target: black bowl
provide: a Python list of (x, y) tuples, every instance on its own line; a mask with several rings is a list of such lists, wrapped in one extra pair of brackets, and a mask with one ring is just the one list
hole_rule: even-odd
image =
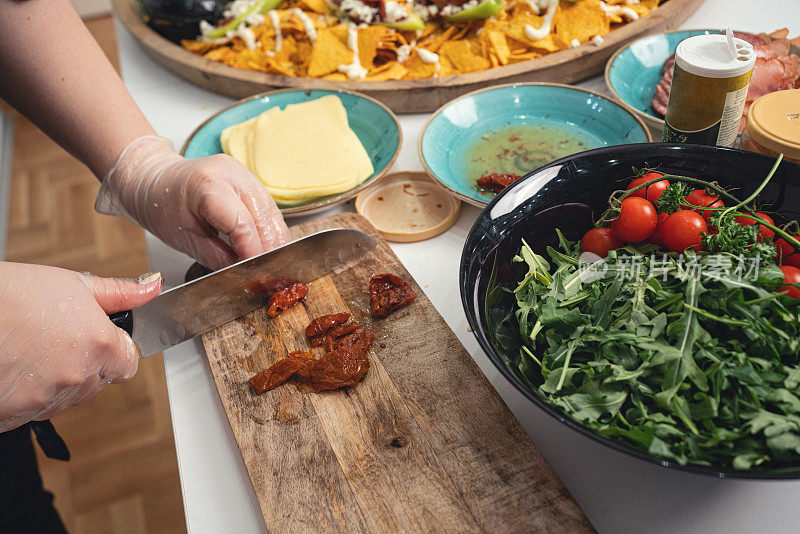
[[(557, 246), (555, 229), (560, 228), (567, 238), (577, 242), (591, 226), (593, 220), (607, 208), (609, 195), (615, 190), (624, 189), (636, 168), (655, 167), (661, 172), (718, 180), (721, 185), (750, 194), (767, 175), (775, 162), (775, 158), (733, 149), (695, 145), (657, 144), (634, 144), (597, 149), (560, 159), (526, 175), (496, 197), (483, 211), (468, 234), (461, 259), (459, 283), (462, 301), (470, 326), (483, 350), (503, 375), (534, 404), (569, 427), (603, 444), (632, 456), (665, 466), (720, 477), (771, 479), (800, 478), (800, 465), (788, 468), (755, 468), (747, 471), (692, 465), (682, 465), (646, 453), (612, 440), (570, 419), (562, 412), (539, 398), (527, 384), (519, 368), (518, 348), (521, 341), (516, 324), (498, 324), (515, 303), (506, 291), (489, 291), (494, 288), (515, 286), (519, 275), (518, 266), (510, 261), (519, 250), (520, 238), (525, 238), (536, 252), (542, 254), (548, 245)], [(800, 165), (784, 162), (759, 198), (770, 208), (765, 211), (777, 214), (776, 221), (800, 219)]]

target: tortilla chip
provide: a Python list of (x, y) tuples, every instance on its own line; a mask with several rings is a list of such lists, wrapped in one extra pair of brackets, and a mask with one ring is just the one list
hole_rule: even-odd
[(309, 10), (319, 14), (329, 14), (333, 12), (328, 5), (325, 0), (299, 0), (301, 4), (309, 9)]
[[(359, 61), (368, 72), (365, 79), (370, 81), (440, 77), (486, 69), (537, 58), (549, 53), (567, 48), (572, 41), (586, 42), (599, 35), (606, 35), (611, 29), (628, 22), (625, 17), (608, 15), (601, 7), (600, 0), (562, 0), (554, 17), (552, 31), (544, 38), (532, 42), (525, 33), (526, 27), (541, 28), (544, 14), (536, 14), (528, 1), (507, 0), (502, 10), (492, 18), (455, 24), (431, 21), (426, 23), (422, 31), (396, 31), (379, 24), (358, 28)], [(254, 49), (248, 49), (240, 36), (208, 44), (202, 38), (181, 41), (183, 48), (211, 60), (247, 70), (303, 77), (323, 78), (334, 81), (347, 80), (346, 74), (338, 72), (338, 66), (352, 63), (353, 55), (347, 44), (348, 26), (334, 15), (328, 0), (289, 0), (276, 10), (284, 38), (281, 50), (275, 51), (275, 31), (269, 19), (251, 28), (259, 45)], [(627, 6), (642, 17), (657, 7), (662, 0), (641, 0), (633, 4), (629, 0), (605, 0), (609, 6)], [(424, 63), (415, 51), (402, 65), (397, 59), (397, 51), (405, 45), (439, 54), (439, 64)], [(318, 32), (318, 39), (312, 44), (299, 17), (289, 10), (297, 6), (310, 16)], [(800, 46), (800, 37), (793, 41)]]
[(428, 78), (436, 76), (436, 65), (423, 62), (420, 58), (418, 53), (415, 51), (403, 65), (407, 70), (408, 72), (405, 79), (411, 79)]
[(313, 49), (313, 47), (309, 41), (302, 41), (300, 42), (296, 42), (296, 49), (290, 58), (292, 62), (296, 64), (303, 69), (307, 69)]
[(509, 57), (509, 63), (513, 63), (537, 58), (542, 56), (542, 54), (533, 51), (531, 52), (525, 52), (516, 54), (512, 53)]
[(450, 60), (457, 71), (463, 73), (487, 69), (491, 67), (491, 62), (486, 58), (474, 53), (470, 42), (466, 40), (460, 40), (458, 41), (449, 41), (443, 44), (440, 49), (440, 54)]
[(204, 55), (208, 59), (218, 61), (224, 61), (228, 58), (232, 57), (232, 52), (230, 48), (216, 48), (218, 49), (211, 50)]
[(338, 24), (330, 28), (329, 27), (329, 31), (333, 33), (342, 43), (346, 45), (347, 41), (348, 29), (348, 25), (341, 23), (343, 24)]
[[(276, 51), (274, 56), (272, 56), (275, 61), (287, 61), (291, 62), (297, 51), (297, 43), (291, 35), (290, 35), (284, 39), (280, 50)], [(264, 42), (264, 48), (271, 50), (275, 48), (275, 46), (269, 47)]]
[(438, 53), (441, 46), (446, 42), (448, 42), (456, 31), (456, 26), (454, 25), (446, 29), (440, 34), (431, 35), (424, 39), (420, 39), (418, 42), (418, 46), (427, 50)]
[(370, 26), (358, 30), (358, 44), (359, 58), (361, 65), (368, 70), (374, 68), (374, 60), (377, 52), (378, 44), (384, 34), (389, 30), (384, 26)]
[(505, 34), (499, 31), (493, 30), (483, 32), (483, 35), (486, 35), (489, 44), (494, 56), (498, 59), (500, 64), (503, 65), (507, 64), (511, 52), (508, 45)]
[(525, 32), (525, 26), (530, 25), (534, 28), (540, 28), (543, 22), (543, 17), (529, 13), (523, 12), (506, 21), (496, 21), (492, 29), (497, 29), (512, 38), (525, 44), (526, 46), (534, 48), (543, 52), (553, 52), (561, 49), (565, 46), (555, 40), (552, 32), (544, 38), (532, 41), (527, 36)]
[(439, 76), (448, 76), (452, 75), (459, 74), (459, 72), (448, 58), (447, 56), (440, 56), (440, 65), (439, 72), (436, 74)]
[(421, 34), (417, 35), (416, 38), (417, 41), (421, 41), (430, 35), (440, 30), (441, 28), (440, 24), (433, 22), (426, 22)]
[(192, 52), (203, 55), (207, 53), (214, 46), (201, 40), (188, 40), (184, 39), (186, 40), (181, 40), (182, 47)]
[(336, 35), (332, 29), (324, 29), (318, 33), (318, 37), (313, 46), (309, 62), (307, 75), (310, 77), (321, 77), (337, 71), (339, 65), (352, 63), (353, 53)]
[(561, 6), (554, 19), (555, 35), (563, 42), (568, 44), (574, 39), (585, 42), (598, 35), (607, 35), (610, 31), (609, 18), (600, 7), (600, 0), (583, 0), (575, 3), (568, 2)]
[(401, 64), (396, 61), (387, 63), (372, 71), (367, 75), (366, 80), (373, 81), (400, 80), (408, 73), (408, 70)]

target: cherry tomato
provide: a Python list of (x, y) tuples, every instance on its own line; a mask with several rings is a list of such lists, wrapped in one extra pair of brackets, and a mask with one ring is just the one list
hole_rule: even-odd
[[(689, 195), (685, 197), (685, 201), (691, 205), (706, 208), (720, 208), (724, 207), (724, 203), (719, 198), (719, 197), (708, 194), (705, 190), (699, 189), (694, 189)], [(696, 209), (695, 211), (701, 214), (708, 224), (710, 217), (718, 213), (718, 212), (710, 210)]]
[[(671, 184), (668, 180), (661, 180), (634, 192), (632, 196), (636, 196), (645, 199), (654, 204)], [(627, 188), (627, 190), (633, 189), (635, 187), (646, 182), (663, 176), (661, 173), (648, 173), (631, 181)]]
[[(800, 284), (800, 269), (792, 266), (785, 265), (780, 267), (784, 274), (784, 281), (791, 284)], [(779, 291), (787, 291), (789, 297), (797, 299), (800, 298), (800, 287), (787, 285), (780, 288)]]
[[(796, 251), (793, 245), (782, 238), (779, 238), (775, 243), (782, 259), (781, 264), (800, 268), (800, 252)], [(800, 235), (795, 235), (794, 238), (800, 240)]]
[(664, 247), (663, 236), (663, 225), (666, 220), (670, 215), (666, 213), (662, 213), (658, 215), (657, 224), (655, 229), (651, 235), (647, 240), (648, 243), (654, 244), (660, 247)]
[(638, 242), (643, 241), (648, 238), (652, 234), (656, 227), (658, 217), (657, 212), (652, 203), (640, 197), (632, 196), (624, 199), (621, 203), (621, 212), (617, 219), (611, 222), (611, 229), (614, 235), (619, 239), (629, 242)]
[(707, 234), (708, 228), (706, 222), (701, 215), (693, 211), (685, 210), (681, 210), (670, 215), (668, 219), (664, 222), (662, 231), (664, 246), (668, 249), (675, 252), (682, 253), (689, 247), (699, 251), (703, 232)]
[(620, 248), (625, 244), (620, 240), (614, 236), (610, 228), (590, 229), (584, 236), (581, 242), (581, 248), (582, 252), (590, 252), (602, 258), (607, 257), (609, 252)]
[[(767, 238), (774, 238), (775, 232), (768, 228), (761, 223), (759, 226), (759, 234), (758, 241), (761, 242)], [(740, 225), (745, 226), (756, 224), (756, 220), (749, 216), (738, 216), (734, 218)], [(764, 213), (758, 212), (756, 215), (769, 223), (774, 225), (774, 220)]]

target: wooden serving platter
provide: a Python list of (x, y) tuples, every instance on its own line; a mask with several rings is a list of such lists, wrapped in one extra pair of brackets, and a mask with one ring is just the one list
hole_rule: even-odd
[[(355, 264), (312, 282), (307, 300), (272, 320), (262, 308), (202, 337), (218, 391), (240, 449), (269, 531), (428, 532), (591, 532), (593, 527), (451, 330), (376, 231), (358, 214), (339, 214), (292, 228), (296, 237), (329, 228), (346, 227), (359, 229), (375, 237), (380, 243)], [(303, 331), (310, 320), (320, 315), (349, 310), (358, 321), (368, 310), (367, 284), (372, 273), (395, 272), (413, 285), (419, 297), (409, 306), (382, 320), (362, 320), (377, 332), (374, 347), (369, 356), (371, 366), (364, 380), (349, 390), (312, 394), (288, 384), (257, 397), (249, 390), (247, 379), (290, 351), (308, 348)]]
[(152, 59), (174, 73), (206, 89), (235, 98), (241, 98), (276, 88), (297, 88), (302, 89), (329, 88), (361, 92), (380, 100), (397, 113), (431, 112), (457, 96), (492, 85), (521, 82), (547, 82), (570, 83), (601, 73), (609, 57), (621, 46), (645, 34), (675, 29), (698, 9), (704, 0), (667, 0), (654, 11), (638, 20), (628, 23), (605, 36), (600, 46), (589, 43), (527, 61), (472, 73), (429, 79), (371, 82), (346, 81), (339, 82), (309, 78), (302, 78), (244, 70), (211, 60), (190, 52), (162, 37), (145, 24), (137, 5), (137, 0), (112, 0), (116, 15)]

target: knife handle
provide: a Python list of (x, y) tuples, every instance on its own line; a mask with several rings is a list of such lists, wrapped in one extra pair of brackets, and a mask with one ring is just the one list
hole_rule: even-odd
[(109, 318), (115, 326), (122, 329), (130, 335), (134, 334), (133, 333), (133, 315), (131, 310), (126, 310), (109, 315)]

